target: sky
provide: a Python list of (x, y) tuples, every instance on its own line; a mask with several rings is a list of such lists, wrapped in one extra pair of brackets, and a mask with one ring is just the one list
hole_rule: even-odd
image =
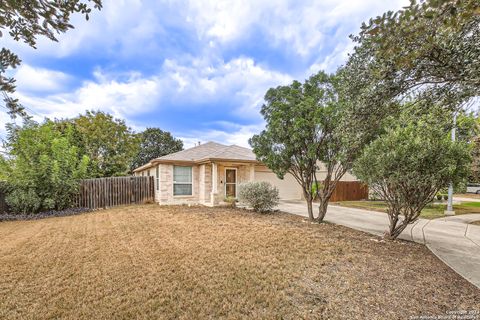
[[(248, 138), (264, 129), (264, 122), (260, 110), (265, 92), (270, 88), (291, 83), (294, 79), (302, 81), (320, 70), (333, 72), (345, 62), (354, 45), (348, 35), (358, 33), (362, 22), (390, 10), (397, 10), (408, 4), (409, 0), (301, 0), (244, 0), (240, 1), (206, 0), (175, 1), (171, 0), (105, 0), (103, 9), (92, 14), (89, 21), (78, 15), (71, 19), (75, 29), (59, 36), (58, 44), (39, 37), (36, 50), (6, 37), (0, 38), (3, 46), (11, 49), (21, 57), (22, 65), (12, 72), (17, 81), (17, 96), (35, 120), (74, 117), (88, 110), (102, 110), (124, 120), (135, 132), (150, 127), (158, 127), (183, 140), (187, 148), (198, 142), (215, 141), (222, 143), (248, 146)], [(5, 113), (0, 113), (0, 122), (5, 123), (10, 120)], [(0, 137), (6, 136), (3, 124), (0, 128)]]

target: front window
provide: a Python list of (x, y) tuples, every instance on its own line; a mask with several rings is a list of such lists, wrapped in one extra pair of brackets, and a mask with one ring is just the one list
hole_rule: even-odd
[(174, 196), (188, 195), (192, 195), (192, 167), (178, 166), (174, 166), (173, 171), (173, 192)]

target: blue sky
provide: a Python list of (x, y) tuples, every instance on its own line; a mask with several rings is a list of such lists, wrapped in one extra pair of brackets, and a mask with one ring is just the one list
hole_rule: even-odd
[[(212, 140), (229, 144), (248, 145), (248, 138), (262, 129), (264, 124), (259, 112), (264, 94), (268, 88), (289, 83), (294, 79), (302, 80), (321, 69), (332, 72), (345, 61), (353, 46), (347, 35), (359, 32), (361, 23), (388, 10), (397, 10), (409, 2), (404, 0), (386, 1), (377, 0), (299, 1), (282, 0), (276, 1), (247, 0), (239, 1), (175, 1), (105, 0), (102, 11), (93, 13), (88, 23), (78, 16), (72, 20), (76, 28), (59, 37), (58, 44), (39, 38), (37, 51), (3, 37), (2, 43), (19, 54), (24, 63), (14, 72), (17, 82), (17, 95), (36, 119), (73, 117), (88, 109), (103, 110), (123, 119), (136, 131), (149, 127), (159, 127), (184, 140), (186, 146), (192, 146), (195, 142)], [(0, 122), (8, 121), (6, 114), (0, 114)]]

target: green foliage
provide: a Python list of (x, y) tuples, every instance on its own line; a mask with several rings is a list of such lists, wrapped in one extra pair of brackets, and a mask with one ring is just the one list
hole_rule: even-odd
[(312, 183), (311, 192), (313, 196), (314, 194), (314, 198), (318, 194), (323, 187), (322, 183), (317, 181), (313, 182), (315, 183)]
[[(391, 119), (391, 124), (380, 137), (370, 144), (355, 164), (354, 173), (387, 202), (390, 221), (389, 237), (396, 238), (404, 229), (407, 225), (417, 219), (422, 209), (431, 201), (440, 189), (446, 187), (450, 182), (459, 183), (467, 176), (470, 162), (470, 152), (468, 144), (463, 141), (451, 142), (450, 132), (445, 129), (448, 117), (439, 117), (442, 109), (431, 106), (432, 113), (416, 114), (413, 108), (407, 108), (398, 119)], [(403, 221), (397, 225), (399, 215), (403, 215)]]
[(18, 188), (14, 188), (8, 193), (6, 197), (6, 201), (11, 211), (18, 214), (30, 214), (38, 212), (41, 208), (42, 204), (42, 199), (37, 195), (36, 191), (32, 188), (28, 188), (22, 189)]
[(147, 163), (151, 160), (165, 155), (183, 150), (183, 142), (179, 139), (173, 137), (170, 132), (164, 131), (158, 128), (148, 128), (139, 134), (140, 144), (139, 151), (134, 160), (133, 161), (132, 169), (139, 167)]
[(9, 137), (7, 145), (11, 157), (2, 168), (3, 173), (11, 190), (6, 200), (13, 211), (20, 213), (32, 213), (42, 210), (59, 210), (67, 208), (71, 205), (78, 186), (77, 180), (85, 177), (89, 160), (87, 156), (81, 156), (77, 147), (73, 145), (72, 140), (73, 127), (68, 125), (64, 133), (60, 132), (53, 122), (47, 121), (41, 125), (30, 121), (22, 127), (11, 131)]
[(463, 103), (480, 94), (480, 80), (478, 76), (480, 72), (480, 2), (476, 0), (427, 0), (419, 2), (413, 0), (410, 5), (397, 12), (389, 12), (370, 20), (368, 24), (363, 24), (359, 35), (353, 38), (358, 44), (346, 67), (351, 69), (350, 76), (353, 85), (361, 87), (362, 94), (379, 108), (383, 108), (386, 101), (410, 95), (422, 99), (426, 98), (450, 108), (456, 108)]
[(267, 182), (249, 182), (245, 183), (239, 184), (239, 188), (238, 197), (240, 202), (246, 204), (251, 207), (258, 212), (265, 213), (271, 211), (274, 207), (278, 205), (279, 201), (279, 193), (278, 189)]
[(235, 208), (233, 207), (237, 207), (236, 206), (237, 199), (235, 197), (229, 196), (224, 199), (224, 200), (229, 206)]
[(135, 157), (139, 151), (139, 139), (131, 129), (127, 126), (123, 120), (116, 119), (111, 115), (103, 112), (87, 111), (85, 115), (81, 115), (71, 120), (57, 122), (57, 126), (61, 128), (66, 125), (68, 127), (73, 126), (73, 131), (71, 135), (73, 140), (73, 144), (77, 146), (80, 153), (86, 155), (90, 160), (87, 173), (89, 177), (101, 177), (122, 176), (128, 174), (130, 170)]
[[(57, 41), (56, 33), (63, 33), (74, 27), (70, 23), (71, 15), (75, 12), (85, 16), (88, 21), (91, 10), (89, 4), (91, 3), (95, 9), (101, 9), (102, 5), (101, 0), (88, 0), (88, 2), (77, 0), (53, 1), (37, 0), (7, 1), (0, 1), (0, 38), (8, 34), (14, 41), (21, 41), (33, 48), (36, 48), (37, 36), (43, 36), (53, 41)], [(26, 117), (25, 109), (20, 105), (18, 100), (8, 95), (8, 93), (15, 93), (15, 80), (6, 74), (7, 70), (16, 68), (21, 62), (17, 55), (6, 48), (1, 48), (0, 53), (0, 91), (2, 92), (5, 105), (12, 117), (18, 115)]]
[(474, 135), (470, 140), (472, 145), (472, 162), (471, 173), (468, 180), (470, 182), (480, 182), (480, 119), (477, 115), (476, 119), (475, 117), (475, 121), (474, 128), (475, 126)]
[[(279, 178), (283, 178), (287, 172), (293, 175), (302, 188), (307, 202), (310, 219), (313, 219), (312, 207), (312, 201), (315, 196), (312, 192), (312, 183), (316, 180), (317, 164), (319, 160), (328, 165), (327, 169), (334, 175), (329, 177), (333, 180), (339, 179), (346, 172), (347, 168), (344, 161), (345, 149), (338, 129), (341, 122), (341, 107), (336, 89), (337, 82), (335, 76), (320, 72), (302, 83), (295, 81), (290, 85), (269, 89), (265, 96), (265, 103), (262, 107), (261, 112), (266, 122), (266, 129), (251, 138), (249, 142), (258, 159), (268, 166)], [(324, 180), (323, 185), (328, 187), (323, 189), (327, 194), (335, 186)]]

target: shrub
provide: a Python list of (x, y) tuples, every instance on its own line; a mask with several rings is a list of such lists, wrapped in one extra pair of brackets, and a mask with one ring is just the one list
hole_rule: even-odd
[(437, 200), (442, 200), (443, 196), (442, 194), (437, 194), (436, 196)]
[(247, 182), (239, 185), (239, 191), (238, 195), (239, 201), (253, 208), (255, 211), (263, 213), (270, 211), (279, 204), (279, 193), (278, 189), (267, 182)]
[(40, 198), (33, 189), (28, 189), (24, 190), (20, 189), (15, 189), (8, 193), (6, 197), (6, 201), (11, 211), (17, 213), (24, 214), (30, 214), (36, 212), (41, 208), (42, 202)]
[(414, 115), (407, 106), (398, 119), (391, 119), (392, 123), (390, 127), (366, 148), (356, 163), (354, 169), (355, 174), (377, 192), (381, 194), (386, 201), (390, 225), (386, 235), (390, 239), (396, 239), (407, 226), (417, 220), (424, 207), (451, 182), (455, 184), (464, 179), (468, 174), (471, 162), (469, 145), (462, 141), (452, 141), (447, 130), (451, 120), (447, 115), (439, 116), (434, 106), (430, 106), (429, 112), (422, 115)]
[(235, 197), (229, 196), (230, 197), (226, 197), (224, 200), (228, 205), (229, 206), (233, 208), (237, 207), (236, 206), (236, 201), (237, 201)]
[(58, 130), (53, 122), (47, 121), (42, 124), (28, 122), (22, 127), (16, 128), (8, 139), (9, 157), (8, 161), (4, 161), (1, 168), (10, 190), (5, 200), (13, 213), (19, 213), (23, 214), (49, 210), (61, 210), (71, 207), (78, 188), (78, 179), (84, 178), (87, 170), (89, 159), (85, 156), (81, 156), (77, 148), (71, 143), (72, 128), (66, 125), (65, 132)]

